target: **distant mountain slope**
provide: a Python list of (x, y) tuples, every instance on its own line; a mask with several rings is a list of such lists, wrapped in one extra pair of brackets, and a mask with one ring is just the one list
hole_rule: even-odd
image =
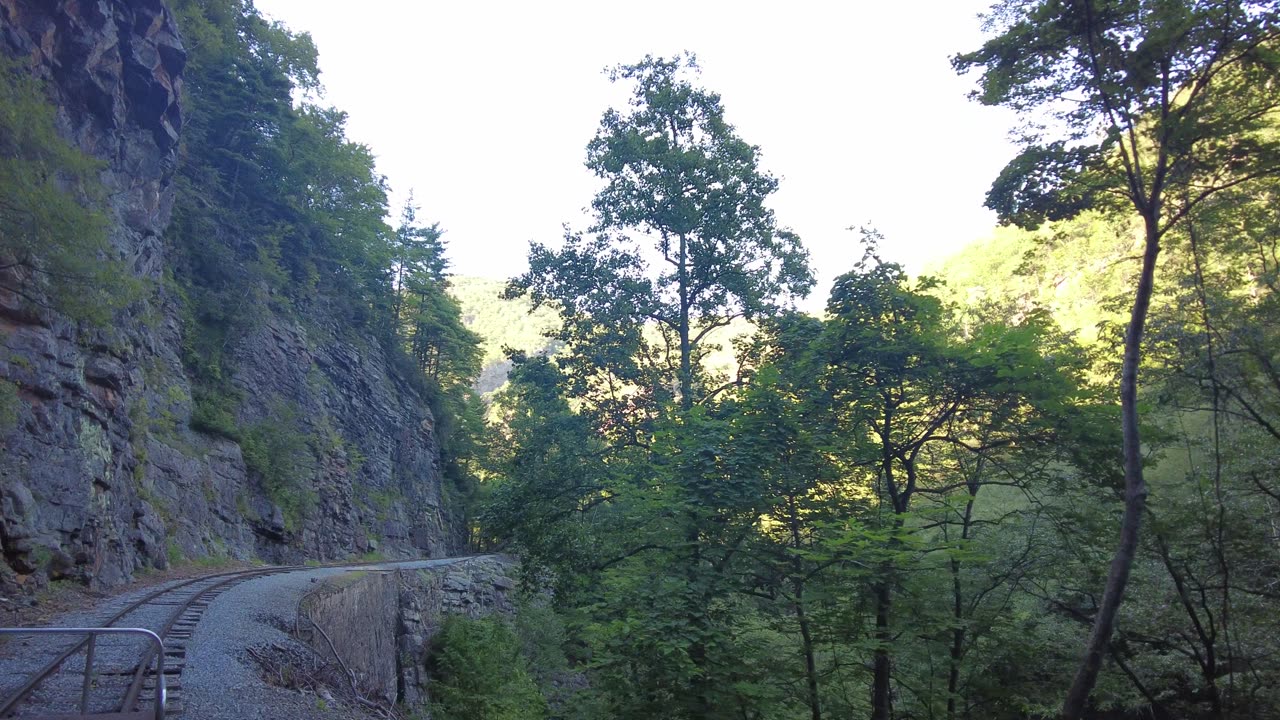
[[(507, 280), (466, 276), (452, 276), (450, 290), (462, 306), (462, 320), (468, 328), (482, 336), (483, 368), (475, 386), (482, 393), (492, 392), (504, 384), (511, 366), (502, 349), (508, 347), (534, 354), (547, 352), (554, 342), (545, 335), (556, 327), (560, 319), (554, 309), (543, 307), (531, 313), (528, 299), (505, 300), (500, 297)], [(705, 361), (707, 367), (732, 376), (736, 365), (732, 343), (735, 337), (751, 332), (752, 326), (743, 319), (736, 319), (727, 327), (713, 332), (707, 341), (720, 346), (709, 353)]]
[(558, 321), (556, 311), (543, 307), (531, 313), (528, 299), (505, 300), (500, 297), (507, 280), (500, 279), (460, 276), (452, 276), (451, 291), (461, 304), (463, 321), (468, 328), (482, 336), (483, 368), (477, 383), (478, 390), (483, 393), (491, 392), (504, 384), (511, 364), (506, 359), (502, 348), (509, 347), (532, 354), (546, 351), (552, 341), (546, 337), (546, 332), (554, 328)]
[(1136, 269), (1135, 230), (1127, 225), (1089, 213), (1073, 220), (1054, 223), (1032, 232), (1011, 227), (996, 228), (989, 238), (973, 242), (951, 255), (928, 265), (924, 272), (945, 282), (940, 294), (977, 310), (985, 307), (1020, 313), (1039, 306), (1049, 311), (1062, 328), (1077, 332), (1086, 343), (1098, 338), (1098, 323), (1123, 321), (1125, 308), (1115, 300), (1127, 298)]

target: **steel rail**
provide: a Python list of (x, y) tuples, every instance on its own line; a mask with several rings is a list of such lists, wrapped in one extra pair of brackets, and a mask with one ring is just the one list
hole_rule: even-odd
[[(198, 601), (224, 589), (230, 584), (254, 578), (295, 570), (295, 566), (250, 570), (221, 580), (193, 594), (189, 599), (177, 606), (176, 610), (171, 614), (158, 633), (161, 638), (167, 638), (173, 627)], [(145, 682), (147, 670), (150, 666), (152, 657), (159, 653), (160, 658), (157, 662), (157, 687), (161, 686), (163, 680), (160, 676), (163, 671), (163, 644), (158, 648), (152, 644), (144, 653), (135, 671), (133, 679), (121, 705), (120, 712), (130, 712), (137, 703)]]

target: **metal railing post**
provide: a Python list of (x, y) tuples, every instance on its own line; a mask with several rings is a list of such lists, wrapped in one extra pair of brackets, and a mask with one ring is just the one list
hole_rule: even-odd
[[(80, 706), (82, 715), (87, 715), (89, 697), (92, 684), (92, 667), (98, 635), (140, 635), (146, 638), (156, 656), (155, 673), (156, 680), (154, 716), (155, 720), (164, 720), (166, 712), (167, 691), (164, 673), (165, 651), (163, 641), (155, 632), (142, 628), (0, 628), (0, 636), (7, 635), (88, 635), (84, 680), (82, 684)], [(11, 697), (8, 704), (12, 707), (43, 680), (43, 676), (30, 681), (16, 696)], [(122, 712), (130, 712), (130, 708), (122, 708)], [(149, 663), (149, 658), (143, 662)]]
[(165, 653), (163, 643), (157, 636), (156, 638), (158, 645), (156, 649), (156, 680), (154, 712), (155, 720), (165, 720), (167, 695), (167, 691), (164, 671)]
[(80, 706), (80, 713), (84, 715), (88, 714), (88, 706), (91, 687), (92, 674), (97, 634), (89, 634), (86, 654)]

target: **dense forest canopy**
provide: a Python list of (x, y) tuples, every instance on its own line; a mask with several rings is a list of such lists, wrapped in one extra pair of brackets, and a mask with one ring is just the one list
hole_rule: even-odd
[(976, 73), (974, 100), (1020, 111), (1022, 150), (994, 180), (987, 201), (1005, 225), (918, 277), (889, 259), (892, 239), (862, 228), (859, 260), (834, 282), (821, 315), (795, 309), (815, 284), (805, 246), (769, 205), (779, 185), (718, 94), (702, 85), (695, 57), (645, 57), (607, 71), (630, 94), (626, 106), (604, 110), (584, 161), (600, 182), (589, 223), (529, 247), (529, 272), (505, 282), (451, 279), (442, 228), (422, 221), (414, 201), (393, 211), (370, 149), (345, 137), (345, 114), (318, 103), (317, 51), (309, 38), (263, 18), (247, 0), (172, 0), (187, 49), (185, 124), (170, 245), (179, 260), (163, 288), (113, 287), (82, 259), (106, 253), (94, 205), (93, 164), (60, 143), (35, 85), (0, 67), (4, 264), (21, 267), (31, 297), (76, 312), (74, 286), (97, 287), (99, 312), (75, 316), (91, 323), (149, 293), (169, 293), (184, 306), (186, 361), (196, 384), (193, 429), (238, 440), (265, 482), (296, 488), (307, 448), (271, 442), (238, 424), (228, 345), (254, 328), (267, 307), (331, 320), (316, 333), (368, 332), (435, 408), (448, 438), (444, 460), (477, 548), (519, 554), (531, 588), (553, 588), (551, 606), (528, 607), (514, 623), (449, 624), (434, 658), (440, 718), (843, 718), (1280, 718), (1280, 299), (1280, 11), (1270, 2), (1187, 0), (1001, 0), (987, 17), (989, 41), (954, 58), (956, 71)]
[[(679, 60), (648, 59), (613, 73), (637, 88), (630, 110), (605, 113), (587, 163), (605, 180), (593, 227), (572, 232), (560, 251), (533, 246), (531, 269), (508, 288), (560, 309), (562, 352), (548, 359), (516, 354), (511, 386), (502, 394), (483, 529), (551, 572), (593, 687), (584, 702), (608, 717), (1264, 717), (1279, 713), (1270, 659), (1277, 632), (1267, 614), (1276, 567), (1275, 488), (1260, 468), (1275, 458), (1270, 336), (1276, 236), (1270, 206), (1277, 184), (1277, 14), (1264, 3), (1011, 2), (993, 8), (987, 45), (954, 59), (958, 71), (981, 70), (977, 100), (1026, 111), (1025, 149), (995, 181), (987, 201), (1012, 227), (917, 279), (881, 257), (879, 234), (864, 230), (864, 260), (836, 281), (822, 318), (738, 306), (700, 307), (684, 293), (735, 276), (714, 265), (704, 285), (683, 250), (719, 195), (699, 175), (735, 152), (680, 147), (678, 139), (704, 96)], [(751, 316), (757, 333), (738, 344), (739, 370), (715, 383), (701, 378), (697, 330), (739, 314)], [(745, 218), (752, 201), (735, 197), (732, 212), (712, 215), (743, 248), (775, 232)], [(737, 168), (744, 189), (759, 182), (754, 164)], [(770, 268), (802, 267), (780, 247)], [(690, 80), (665, 80), (674, 67)]]

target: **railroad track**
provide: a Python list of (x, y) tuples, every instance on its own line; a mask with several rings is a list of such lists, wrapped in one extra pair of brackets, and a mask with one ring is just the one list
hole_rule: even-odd
[[(0, 702), (0, 718), (72, 718), (92, 714), (121, 717), (150, 709), (153, 715), (158, 683), (156, 647), (143, 636), (102, 635), (92, 639), (85, 637), (60, 650), (55, 650), (45, 664)], [(168, 694), (165, 713), (170, 717), (182, 711), (180, 678), (187, 646), (198, 620), (215, 597), (238, 583), (254, 578), (309, 568), (301, 566), (282, 566), (220, 573), (187, 580), (151, 592), (124, 607), (98, 625), (110, 628), (143, 628), (156, 634), (164, 643), (163, 673)], [(24, 635), (9, 636), (20, 641)], [(84, 673), (87, 664), (91, 674)]]

